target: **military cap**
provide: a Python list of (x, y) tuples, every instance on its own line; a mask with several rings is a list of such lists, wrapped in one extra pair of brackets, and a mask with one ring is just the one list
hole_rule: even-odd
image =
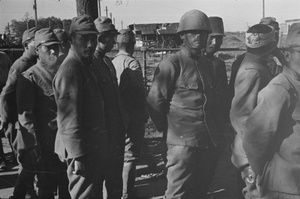
[(276, 18), (272, 17), (265, 17), (261, 19), (260, 24), (268, 25), (273, 27), (275, 31), (279, 31), (279, 25), (277, 21), (276, 22)]
[(28, 29), (24, 31), (22, 38), (22, 44), (23, 44), (27, 41), (35, 37), (35, 32), (40, 29), (37, 28), (35, 27), (32, 28)]
[(68, 40), (68, 36), (67, 32), (63, 29), (62, 29), (56, 28), (58, 29), (54, 29), (53, 31), (57, 37), (60, 42)]
[(69, 35), (72, 35), (73, 33), (82, 34), (98, 34), (98, 32), (96, 28), (92, 18), (88, 15), (83, 15), (81, 16), (75, 17), (73, 18), (70, 26)]
[(286, 40), (285, 47), (288, 48), (292, 48), (298, 51), (300, 51), (300, 23), (293, 23), (289, 29)]
[(34, 44), (36, 48), (41, 45), (48, 46), (55, 44), (60, 44), (59, 40), (57, 38), (52, 29), (48, 28), (44, 28), (39, 30), (35, 33), (35, 39)]
[(97, 29), (100, 33), (109, 31), (111, 32), (118, 33), (116, 28), (115, 27), (112, 23), (112, 20), (111, 19), (107, 17), (102, 16), (100, 17), (96, 18), (94, 22)]
[(224, 31), (224, 27), (222, 18), (218, 17), (210, 17), (208, 18), (210, 23), (210, 24), (212, 32), (211, 34), (210, 32), (211, 35), (216, 36), (225, 36)]
[(245, 42), (247, 47), (252, 48), (257, 48), (268, 45), (269, 44), (275, 41), (275, 33), (274, 29), (267, 25), (261, 24), (255, 24), (248, 29), (245, 36), (246, 36)]
[(132, 30), (128, 29), (123, 29), (121, 30), (120, 30), (118, 35), (117, 36), (117, 41), (115, 42), (120, 43), (136, 43), (135, 35)]

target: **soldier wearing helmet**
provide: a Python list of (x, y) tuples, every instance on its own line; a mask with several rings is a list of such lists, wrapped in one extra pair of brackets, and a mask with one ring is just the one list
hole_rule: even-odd
[(167, 135), (166, 141), (167, 147), (167, 189), (165, 193), (165, 198), (172, 198), (191, 199), (205, 198), (217, 160), (217, 150), (219, 143), (220, 124), (215, 119), (214, 115), (217, 110), (214, 110), (213, 99), (213, 88), (211, 70), (211, 65), (201, 53), (206, 46), (207, 39), (208, 35), (211, 31), (210, 23), (206, 14), (198, 10), (190, 10), (183, 15), (180, 21), (178, 29), (178, 33), (183, 41), (183, 44), (180, 50), (171, 56), (163, 60), (156, 69), (153, 82), (147, 98), (149, 114), (159, 131), (166, 131)]

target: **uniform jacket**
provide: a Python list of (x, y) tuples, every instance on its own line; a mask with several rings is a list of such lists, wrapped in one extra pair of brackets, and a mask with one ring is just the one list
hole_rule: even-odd
[(275, 77), (264, 89), (259, 92), (257, 106), (249, 117), (246, 126), (244, 133), (243, 145), (250, 164), (253, 170), (258, 176), (257, 184), (263, 196), (267, 190), (284, 193), (300, 195), (300, 147), (299, 149), (300, 138), (300, 75), (289, 68), (285, 67), (282, 73)]
[(23, 135), (32, 136), (32, 140), (28, 139), (25, 145), (27, 149), (32, 147), (38, 145), (43, 153), (49, 153), (54, 152), (54, 146), (57, 129), (56, 120), (56, 115), (57, 109), (52, 87), (52, 81), (58, 69), (54, 66), (50, 67), (43, 63), (42, 61), (38, 60), (37, 64), (31, 67), (22, 74), (18, 81), (17, 90), (17, 96), (18, 118), (21, 126), (24, 130), (22, 132)]
[[(25, 143), (29, 143), (34, 142), (29, 134), (25, 134), (21, 133), (22, 128), (19, 124), (18, 119), (17, 107), (16, 94), (17, 82), (22, 73), (35, 64), (36, 64), (37, 59), (36, 55), (32, 55), (29, 51), (25, 51), (21, 57), (15, 61), (11, 67), (10, 66), (8, 77), (5, 86), (4, 86), (0, 95), (0, 116), (2, 121), (10, 123), (8, 129), (5, 133), (9, 140), (15, 152), (26, 149)], [(28, 142), (28, 139), (32, 141)]]
[(53, 87), (55, 98), (57, 105), (57, 117), (58, 131), (55, 146), (55, 152), (58, 153), (61, 158), (74, 158), (89, 154), (92, 148), (96, 148), (104, 142), (107, 142), (106, 138), (107, 134), (105, 123), (104, 102), (100, 86), (99, 78), (92, 65), (85, 65), (78, 56), (70, 49), (67, 56), (61, 65), (53, 81)]
[(153, 83), (147, 98), (147, 102), (149, 103), (149, 113), (153, 121), (158, 128), (167, 128), (167, 143), (170, 144), (192, 147), (206, 147), (212, 144), (217, 146), (220, 129), (218, 129), (219, 124), (215, 120), (213, 112), (212, 97), (213, 92), (212, 88), (211, 67), (207, 61), (207, 59), (201, 56), (197, 60), (190, 57), (185, 47), (183, 47), (180, 51), (174, 54), (170, 57), (162, 61), (156, 69)]
[(94, 55), (93, 64), (99, 76), (99, 81), (101, 82), (100, 87), (103, 94), (104, 106), (106, 121), (107, 129), (109, 133), (110, 138), (112, 142), (111, 149), (119, 154), (124, 154), (125, 134), (125, 129), (127, 128), (129, 119), (124, 106), (123, 102), (121, 98), (117, 80), (116, 76), (116, 72), (114, 67), (111, 61), (102, 51), (96, 50)]
[(214, 100), (217, 100), (213, 103), (215, 103), (218, 109), (220, 109), (220, 113), (221, 113), (225, 114), (222, 116), (228, 123), (229, 119), (229, 110), (228, 103), (229, 105), (228, 98), (227, 90), (228, 84), (227, 75), (225, 62), (219, 58), (213, 55), (211, 56), (207, 56), (207, 57), (212, 64), (212, 76), (214, 92), (215, 95)]
[(21, 57), (14, 62), (9, 71), (8, 78), (6, 82), (5, 86), (2, 91), (0, 97), (0, 112), (1, 120), (5, 122), (16, 122), (17, 120), (17, 111), (16, 96), (16, 92), (17, 80), (18, 78), (21, 74), (23, 72), (36, 63), (37, 59), (36, 55), (32, 55), (27, 51), (25, 51)]
[(115, 57), (112, 62), (116, 70), (116, 74), (118, 79), (119, 86), (122, 98), (123, 98), (125, 107), (129, 116), (131, 122), (144, 123), (147, 118), (145, 104), (145, 92), (144, 81), (141, 67), (139, 61), (137, 60), (128, 53), (124, 52), (119, 52)]
[(231, 124), (237, 133), (233, 145), (233, 151), (232, 160), (234, 165), (238, 168), (248, 163), (247, 159), (242, 146), (242, 139), (245, 129), (245, 123), (251, 113), (257, 104), (257, 98), (258, 92), (268, 84), (272, 77), (266, 61), (261, 56), (249, 53), (246, 53), (245, 57), (239, 69), (236, 77), (235, 86), (235, 95), (232, 102), (230, 113)]

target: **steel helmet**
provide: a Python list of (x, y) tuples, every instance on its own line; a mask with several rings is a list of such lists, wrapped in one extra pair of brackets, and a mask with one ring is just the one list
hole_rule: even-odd
[(211, 27), (208, 18), (206, 14), (199, 10), (191, 10), (187, 12), (181, 17), (177, 31), (177, 33), (184, 32), (182, 31), (197, 30), (206, 31), (210, 33), (211, 31)]

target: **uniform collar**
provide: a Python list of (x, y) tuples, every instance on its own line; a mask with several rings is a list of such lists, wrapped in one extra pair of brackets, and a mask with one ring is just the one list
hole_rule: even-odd
[(298, 81), (300, 81), (300, 74), (296, 73), (295, 71), (288, 67), (284, 66), (283, 69), (283, 73), (288, 74), (288, 75), (294, 77), (292, 78)]

